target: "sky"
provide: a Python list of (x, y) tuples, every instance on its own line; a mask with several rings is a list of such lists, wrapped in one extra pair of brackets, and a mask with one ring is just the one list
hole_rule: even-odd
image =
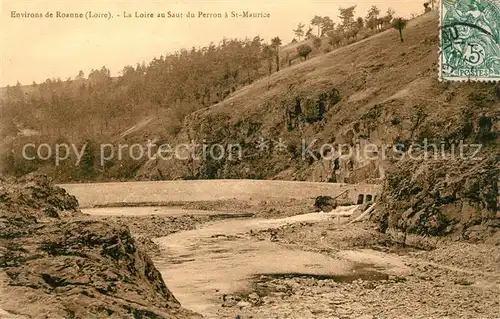
[[(277, 35), (287, 44), (294, 36), (292, 31), (300, 21), (308, 27), (313, 16), (329, 16), (337, 23), (338, 8), (356, 5), (355, 17), (364, 16), (372, 5), (376, 5), (383, 13), (390, 7), (395, 10), (397, 16), (409, 17), (412, 13), (423, 13), (423, 1), (403, 0), (371, 0), (345, 1), (329, 0), (187, 0), (181, 1), (123, 0), (119, 1), (99, 0), (0, 0), (1, 6), (0, 14), (1, 52), (0, 86), (15, 85), (19, 80), (21, 84), (41, 83), (48, 78), (74, 78), (81, 69), (88, 76), (89, 70), (107, 66), (113, 75), (118, 75), (124, 66), (144, 61), (148, 63), (155, 57), (184, 48), (207, 46), (211, 42), (217, 43), (224, 38), (252, 38), (258, 34), (267, 41)], [(200, 11), (210, 13), (240, 12), (244, 11), (270, 13), (270, 18), (197, 18)], [(64, 13), (111, 13), (112, 19), (100, 18), (89, 19), (67, 18), (56, 18), (57, 11)], [(168, 13), (183, 13), (183, 18), (135, 18), (135, 13)], [(42, 13), (43, 18), (32, 18), (12, 17), (13, 11), (20, 13)], [(188, 11), (196, 14), (196, 18), (185, 18)], [(133, 17), (124, 18), (125, 12)], [(53, 18), (44, 16), (52, 12)]]

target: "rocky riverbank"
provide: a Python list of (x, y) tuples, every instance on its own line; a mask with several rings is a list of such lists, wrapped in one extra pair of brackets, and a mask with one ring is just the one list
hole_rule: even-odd
[(16, 180), (1, 180), (0, 189), (0, 280), (2, 291), (0, 307), (5, 313), (21, 317), (82, 318), (195, 318), (196, 314), (183, 308), (168, 288), (149, 257), (139, 249), (128, 228), (111, 221), (95, 220), (90, 219), (79, 211), (77, 200), (59, 188), (52, 186), (47, 178), (31, 176)]

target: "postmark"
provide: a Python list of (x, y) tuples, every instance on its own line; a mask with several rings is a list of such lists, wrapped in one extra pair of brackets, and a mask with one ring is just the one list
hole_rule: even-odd
[(440, 14), (440, 52), (439, 56), (440, 62), (439, 76), (440, 80), (447, 80), (500, 81), (500, 0), (442, 0)]

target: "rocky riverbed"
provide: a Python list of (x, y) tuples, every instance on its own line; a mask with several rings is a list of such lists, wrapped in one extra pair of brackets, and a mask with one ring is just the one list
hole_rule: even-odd
[(49, 317), (58, 318), (197, 318), (333, 318), (494, 318), (499, 312), (498, 288), (500, 284), (500, 246), (495, 228), (489, 227), (488, 236), (477, 236), (472, 240), (448, 236), (414, 239), (427, 244), (412, 245), (389, 232), (380, 232), (380, 223), (367, 220), (351, 223), (367, 206), (338, 206), (328, 213), (315, 212), (314, 199), (286, 203), (269, 201), (250, 204), (223, 202), (201, 207), (200, 203), (174, 210), (170, 207), (132, 207), (116, 208), (122, 213), (85, 214), (80, 211), (76, 199), (50, 184), (48, 180), (29, 177), (15, 181), (2, 179), (0, 189), (0, 281), (3, 297), (0, 303), (0, 317), (13, 318)]

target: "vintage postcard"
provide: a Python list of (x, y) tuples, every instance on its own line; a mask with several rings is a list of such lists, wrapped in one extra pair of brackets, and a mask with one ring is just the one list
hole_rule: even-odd
[(499, 313), (500, 255), (500, 111), (499, 0), (180, 0), (1, 0), (0, 19), (0, 319), (7, 318), (254, 319), (497, 318)]

